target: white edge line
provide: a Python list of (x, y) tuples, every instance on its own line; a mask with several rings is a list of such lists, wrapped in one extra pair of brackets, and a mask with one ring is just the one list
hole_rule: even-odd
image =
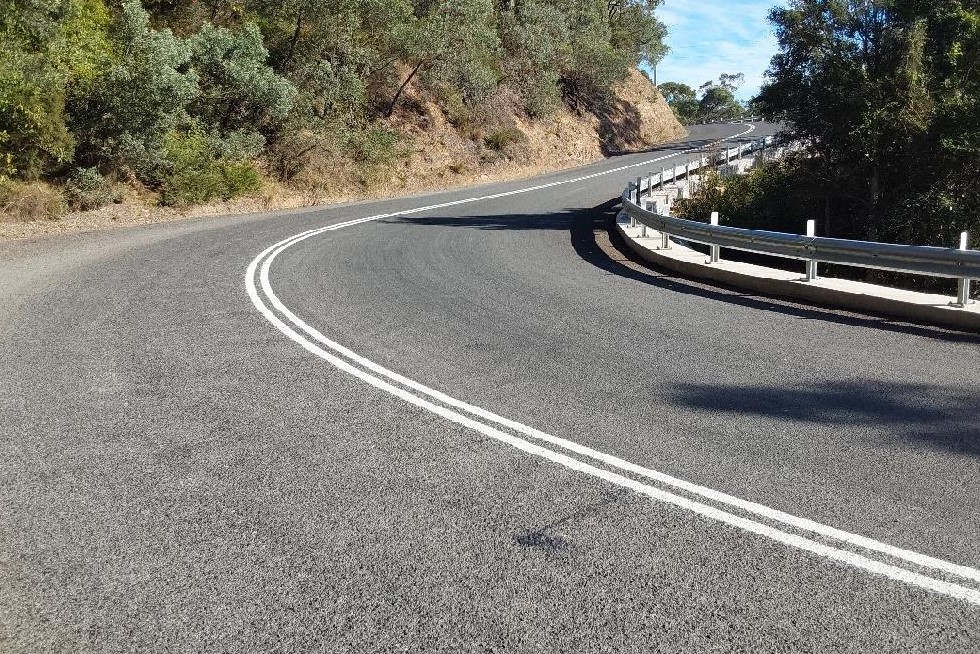
[[(773, 520), (914, 563), (971, 579), (980, 581), (980, 571), (896, 547), (744, 500), (652, 470), (543, 432), (458, 400), (391, 371), (332, 341), (290, 312), (274, 293), (268, 279), (272, 261), (286, 248), (321, 233), (381, 219), (514, 195), (590, 179), (684, 154), (692, 149), (639, 163), (572, 179), (474, 198), (470, 198), (397, 212), (372, 216), (305, 231), (270, 246), (251, 262), (246, 273), (246, 287), (254, 305), (278, 329), (310, 352), (358, 378), (415, 405), (525, 451), (680, 507), (783, 543), (930, 590), (980, 605), (980, 591), (938, 580), (778, 530), (768, 526), (635, 481), (530, 443), (434, 404), (394, 386), (347, 363), (310, 342), (279, 319), (262, 301), (255, 286), (255, 273), (261, 261), (260, 278), (264, 292), (276, 308), (298, 327), (326, 346), (371, 370), (442, 402), (524, 434), (607, 464)], [(729, 138), (735, 138), (755, 130), (754, 125), (744, 132)]]
[(807, 538), (782, 531), (769, 526), (625, 477), (531, 443), (426, 400), (364, 371), (310, 342), (275, 315), (260, 299), (254, 280), (258, 258), (249, 265), (247, 291), (253, 303), (266, 319), (289, 338), (311, 353), (350, 375), (416, 406), (529, 454), (537, 456), (577, 472), (584, 473), (671, 505), (801, 550), (809, 552), (898, 581), (975, 604), (980, 606), (980, 591), (943, 581), (871, 559), (862, 555), (836, 548)]
[(319, 343), (375, 373), (442, 403), (526, 435), (609, 465), (729, 506), (803, 530), (907, 561), (916, 565), (931, 568), (968, 579), (980, 582), (980, 570), (947, 561), (898, 547), (746, 500), (633, 463), (620, 458), (541, 431), (529, 426), (459, 400), (388, 369), (331, 340), (290, 311), (275, 294), (269, 282), (269, 270), (273, 259), (291, 243), (278, 249), (261, 265), (260, 280), (263, 291), (269, 301), (290, 322)]
[(662, 473), (562, 438), (551, 435), (519, 422), (498, 415), (485, 409), (459, 400), (388, 369), (358, 354), (330, 339), (298, 317), (285, 306), (274, 292), (269, 281), (269, 272), (272, 262), (283, 250), (311, 236), (311, 234), (288, 239), (284, 244), (276, 244), (259, 258), (266, 257), (259, 274), (263, 292), (272, 305), (290, 322), (319, 343), (375, 373), (442, 403), (531, 437), (615, 467), (726, 505), (806, 531), (900, 559), (924, 567), (935, 569), (967, 579), (980, 582), (980, 570), (898, 547), (746, 500)]

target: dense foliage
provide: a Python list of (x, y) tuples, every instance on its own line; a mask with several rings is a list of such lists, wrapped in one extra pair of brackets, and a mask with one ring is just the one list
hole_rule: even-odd
[(770, 80), (759, 96), (759, 105), (767, 117), (786, 122), (790, 130), (809, 145), (809, 152), (783, 168), (772, 194), (781, 197), (782, 213), (795, 224), (807, 218), (817, 218), (822, 235), (950, 246), (958, 244), (958, 232), (968, 228), (980, 237), (980, 72), (980, 10), (974, 1), (948, 0), (796, 0), (771, 14), (781, 49), (769, 71)]
[(395, 112), (412, 110), (403, 101), (409, 84), (423, 89), (452, 116), (464, 116), (506, 86), (514, 92), (530, 117), (546, 114), (563, 103), (587, 112), (604, 105), (614, 85), (639, 63), (656, 63), (664, 54), (664, 29), (655, 16), (658, 0), (200, 0), (0, 0), (0, 35), (6, 51), (0, 62), (0, 180), (70, 179), (72, 204), (86, 207), (112, 196), (99, 189), (110, 179), (127, 180), (157, 191), (163, 203), (183, 203), (230, 196), (256, 189), (260, 179), (256, 165), (286, 179), (303, 169), (310, 153), (327, 144), (345, 149), (356, 162), (373, 165), (398, 151), (396, 138), (383, 122)]
[(668, 82), (660, 85), (659, 89), (679, 120), (686, 125), (702, 122), (716, 122), (742, 118), (746, 113), (746, 108), (736, 99), (735, 94), (744, 79), (744, 74), (722, 74), (717, 82), (709, 81), (700, 86), (697, 91), (684, 83)]

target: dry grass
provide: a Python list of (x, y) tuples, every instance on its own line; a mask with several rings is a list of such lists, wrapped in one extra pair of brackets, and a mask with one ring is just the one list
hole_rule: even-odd
[(10, 181), (0, 182), (0, 222), (19, 223), (50, 221), (59, 219), (66, 212), (66, 203), (63, 194), (57, 189), (47, 184), (39, 182), (27, 183)]

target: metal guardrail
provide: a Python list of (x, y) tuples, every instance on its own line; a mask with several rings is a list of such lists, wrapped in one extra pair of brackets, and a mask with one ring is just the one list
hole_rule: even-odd
[(685, 165), (669, 168), (662, 168), (660, 174), (651, 174), (644, 178), (638, 178), (637, 184), (642, 185), (643, 181), (647, 182), (646, 188), (650, 190), (657, 186), (662, 187), (667, 184), (676, 182), (705, 167), (713, 165), (725, 165), (734, 160), (740, 159), (747, 155), (759, 153), (764, 157), (768, 151), (778, 150), (777, 142), (774, 137), (770, 136), (733, 148), (728, 148), (720, 152), (715, 156), (702, 155), (695, 159), (688, 161)]
[(817, 263), (830, 263), (938, 277), (960, 279), (959, 290), (955, 304), (965, 306), (969, 301), (971, 279), (980, 279), (980, 251), (967, 249), (967, 233), (961, 235), (960, 249), (892, 244), (829, 238), (815, 236), (815, 221), (809, 221), (807, 235), (744, 229), (718, 225), (717, 213), (712, 214), (710, 223), (681, 219), (659, 214), (644, 208), (644, 180), (648, 197), (666, 185), (709, 165), (728, 163), (736, 150), (738, 156), (761, 151), (772, 145), (769, 138), (722, 152), (717, 158), (701, 157), (698, 161), (642, 178), (628, 185), (622, 196), (624, 211), (638, 223), (658, 231), (663, 235), (663, 248), (669, 248), (668, 235), (711, 246), (710, 263), (719, 262), (721, 247), (805, 261), (807, 282), (817, 279)]

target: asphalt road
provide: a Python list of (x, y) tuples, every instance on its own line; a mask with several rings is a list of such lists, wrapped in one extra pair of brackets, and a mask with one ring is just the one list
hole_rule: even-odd
[(212, 219), (0, 245), (0, 652), (980, 652), (980, 338), (759, 297), (646, 269), (625, 256), (607, 230), (615, 199), (628, 179), (686, 157), (675, 153), (744, 131), (743, 125), (697, 127), (685, 143), (542, 178), (417, 197), (271, 215)]

